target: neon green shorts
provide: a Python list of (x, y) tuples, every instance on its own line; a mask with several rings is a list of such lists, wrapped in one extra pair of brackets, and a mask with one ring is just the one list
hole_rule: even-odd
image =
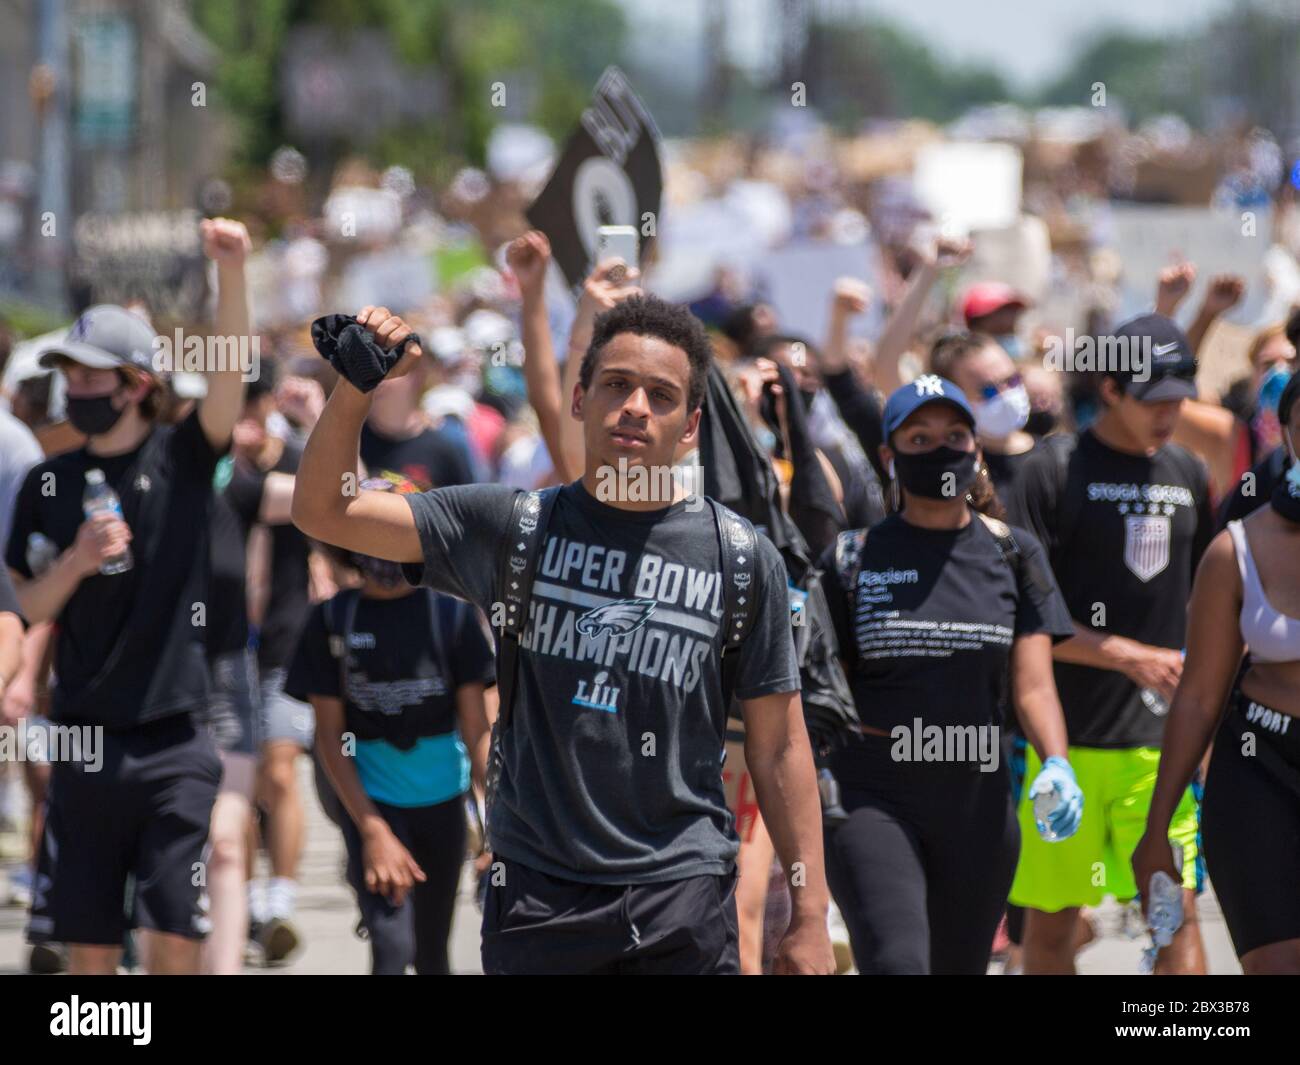
[[(1029, 787), (1042, 765), (1032, 747), (1026, 753), (1026, 782), (1018, 809), (1022, 840), (1019, 861), (1010, 895), (1010, 903), (1047, 912), (1098, 904), (1109, 894), (1124, 902), (1138, 896), (1130, 859), (1145, 829), (1146, 819), (1156, 780), (1160, 754), (1159, 748), (1106, 749), (1070, 746), (1067, 755), (1085, 799), (1081, 826), (1072, 838), (1049, 843), (1039, 836), (1028, 796)], [(1176, 809), (1170, 831), (1170, 841), (1183, 846), (1183, 885), (1190, 890), (1198, 889), (1198, 804), (1190, 786)]]

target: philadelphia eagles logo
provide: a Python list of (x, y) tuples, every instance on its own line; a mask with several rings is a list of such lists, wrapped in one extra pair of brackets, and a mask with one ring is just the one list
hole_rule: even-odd
[(594, 639), (606, 631), (617, 635), (624, 635), (641, 627), (653, 612), (657, 604), (655, 600), (638, 598), (621, 600), (589, 610), (577, 619), (576, 628), (579, 633)]

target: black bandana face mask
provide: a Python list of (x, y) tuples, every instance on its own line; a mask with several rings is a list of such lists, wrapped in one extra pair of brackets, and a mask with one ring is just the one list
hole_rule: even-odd
[(893, 464), (903, 488), (913, 495), (936, 499), (963, 498), (975, 480), (978, 472), (978, 461), (976, 453), (960, 451), (945, 445), (919, 454), (895, 452)]
[(108, 395), (91, 397), (67, 397), (65, 401), (67, 419), (77, 431), (87, 436), (101, 435), (111, 431), (123, 415), (125, 408), (116, 408), (113, 404), (113, 399), (118, 394), (116, 390)]

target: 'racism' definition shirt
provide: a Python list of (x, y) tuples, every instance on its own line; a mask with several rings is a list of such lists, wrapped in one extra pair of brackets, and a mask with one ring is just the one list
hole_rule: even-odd
[[(1194, 571), (1214, 531), (1204, 466), (1189, 453), (1176, 445), (1166, 445), (1149, 457), (1115, 451), (1088, 430), (1077, 437), (1048, 437), (1027, 462), (1008, 510), (1042, 540), (1073, 620), (1082, 625), (1160, 648), (1181, 649), (1185, 644), (1186, 610)], [(1137, 687), (1121, 673), (1057, 661), (1055, 675), (1071, 745), (1105, 748), (1160, 746), (1165, 720), (1146, 705)]]
[[(821, 559), (828, 604), (862, 724), (888, 732), (917, 719), (939, 726), (1002, 726), (1010, 719), (1009, 672), (1011, 651), (1016, 637), (1043, 632), (1058, 640), (1074, 633), (1067, 610), (1050, 576), (1040, 544), (1023, 529), (1010, 529), (1023, 560), (1015, 567), (1006, 560), (995, 536), (976, 515), (962, 529), (929, 529), (910, 524), (895, 513), (868, 531), (853, 589), (847, 589), (836, 567), (834, 546)], [(1041, 584), (1030, 577), (1034, 570), (1041, 575)]]
[[(582, 882), (621, 884), (659, 882), (730, 871), (738, 846), (725, 800), (722, 773), (726, 712), (721, 675), (723, 596), (720, 546), (710, 503), (696, 495), (650, 513), (622, 510), (598, 501), (577, 481), (559, 490), (540, 552), (520, 654), (513, 716), (502, 742), (503, 769), (489, 826), (491, 850), (545, 873)], [(408, 497), (424, 550), (423, 583), (475, 603), (493, 618), (500, 546), (507, 532), (516, 491), (504, 485), (452, 486)], [(760, 584), (753, 628), (743, 645), (733, 693), (740, 700), (799, 690), (799, 677), (792, 636), (785, 565), (772, 543), (760, 534), (755, 572)]]

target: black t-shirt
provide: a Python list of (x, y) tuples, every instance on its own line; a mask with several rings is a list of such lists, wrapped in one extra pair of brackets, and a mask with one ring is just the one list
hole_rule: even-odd
[[(1195, 569), (1215, 530), (1208, 497), (1208, 474), (1200, 461), (1176, 445), (1165, 445), (1151, 457), (1122, 453), (1103, 444), (1090, 430), (1077, 437), (1047, 437), (1029, 459), (1019, 480), (1013, 512), (1042, 540), (1072, 617), (1078, 623), (1157, 647), (1180, 649), (1185, 643), (1186, 609)], [(1103, 748), (1160, 746), (1164, 719), (1147, 709), (1136, 686), (1119, 672), (1057, 662), (1054, 670), (1071, 744)]]
[[(1000, 501), (1007, 507), (1015, 494), (1015, 482), (1023, 470), (1026, 462), (1038, 447), (1036, 443), (1033, 448), (1018, 454), (998, 454), (985, 450), (983, 454), (990, 478)], [(1011, 520), (1019, 522), (1019, 516), (1011, 514)]]
[[(468, 683), (495, 683), (494, 654), (476, 610), (464, 602), (420, 588), (397, 599), (368, 599), (351, 590), (311, 609), (286, 676), (285, 693), (304, 701), (313, 696), (340, 697), (343, 667), (347, 670), (344, 728), (356, 737), (357, 770), (367, 795), (394, 806), (421, 806), (440, 802), (463, 792), (468, 785), (468, 760), (458, 734), (457, 690)], [(345, 667), (332, 653), (331, 637), (343, 638), (346, 629), (348, 648)], [(353, 603), (350, 628), (345, 619)]]
[(212, 478), (219, 456), (207, 440), (195, 412), (177, 425), (155, 428), (136, 452), (108, 457), (91, 455), (83, 448), (47, 460), (32, 468), (18, 494), (6, 560), (11, 568), (28, 579), (32, 576), (25, 555), (29, 535), (40, 532), (61, 551), (71, 546), (84, 519), (82, 507), (86, 471), (98, 467), (117, 494), (132, 535), (133, 567), (125, 573), (84, 577), (58, 616), (51, 713), (58, 720), (124, 729), (201, 707), (207, 697), (206, 626), (196, 624), (196, 607), (207, 602), (209, 516), (213, 499)]
[(474, 479), (467, 454), (457, 442), (446, 434), (433, 429), (425, 429), (409, 439), (395, 439), (381, 434), (366, 423), (361, 432), (360, 455), (369, 477), (390, 477), (394, 475), (405, 477), (423, 492), (432, 488), (473, 483)]
[(221, 458), (214, 482), (215, 494), (211, 517), (210, 574), (208, 604), (208, 652), (213, 657), (239, 651), (247, 645), (248, 637), (246, 598), (246, 552), (247, 528), (232, 506), (226, 493), (234, 462), (233, 455)]
[[(268, 527), (270, 536), (269, 595), (258, 641), (258, 667), (264, 671), (284, 667), (292, 654), (309, 606), (309, 566), (310, 542), (293, 524), (285, 523)], [(267, 474), (244, 461), (237, 461), (226, 496), (244, 529), (244, 538), (258, 520)], [(295, 474), (301, 458), (302, 450), (294, 443), (286, 442), (279, 457), (269, 472)]]
[[(551, 875), (584, 882), (618, 884), (658, 882), (730, 871), (738, 846), (721, 779), (726, 715), (720, 666), (723, 604), (720, 545), (710, 502), (696, 495), (653, 513), (626, 511), (601, 503), (576, 482), (559, 490), (542, 546), (520, 653), (512, 721), (502, 740), (503, 770), (489, 825), (492, 850)], [(508, 529), (516, 490), (500, 485), (467, 485), (407, 496), (424, 550), (424, 567), (407, 567), (408, 577), (476, 604), (493, 619), (500, 547)], [(740, 700), (799, 690), (800, 682), (792, 635), (785, 563), (769, 539), (759, 535), (754, 625), (740, 652), (733, 692)]]
[[(1051, 578), (1041, 545), (1027, 530), (1010, 529), (1023, 558), (1014, 568), (1003, 556), (996, 538), (977, 515), (961, 530), (935, 530), (913, 526), (895, 513), (867, 532), (852, 606), (836, 567), (834, 546), (821, 559), (827, 598), (862, 724), (885, 731), (921, 719), (925, 726), (1001, 725), (1009, 719), (1009, 657), (1015, 637), (1046, 632), (1059, 639), (1073, 633), (1067, 609)], [(1029, 577), (1035, 568), (1043, 577), (1041, 585)]]
[[(419, 588), (412, 594), (393, 599), (357, 598), (348, 642), (346, 699), (344, 703), (346, 727), (361, 740), (381, 740), (407, 750), (417, 738), (447, 734), (457, 728), (455, 691), (467, 683), (495, 683), (494, 652), (474, 609), (464, 602)], [(340, 661), (331, 654), (325, 602), (311, 607), (284, 684), (286, 693), (305, 702), (311, 695), (339, 697), (341, 680)], [(342, 636), (346, 609), (343, 597), (357, 593), (339, 593), (332, 611), (336, 635)]]

